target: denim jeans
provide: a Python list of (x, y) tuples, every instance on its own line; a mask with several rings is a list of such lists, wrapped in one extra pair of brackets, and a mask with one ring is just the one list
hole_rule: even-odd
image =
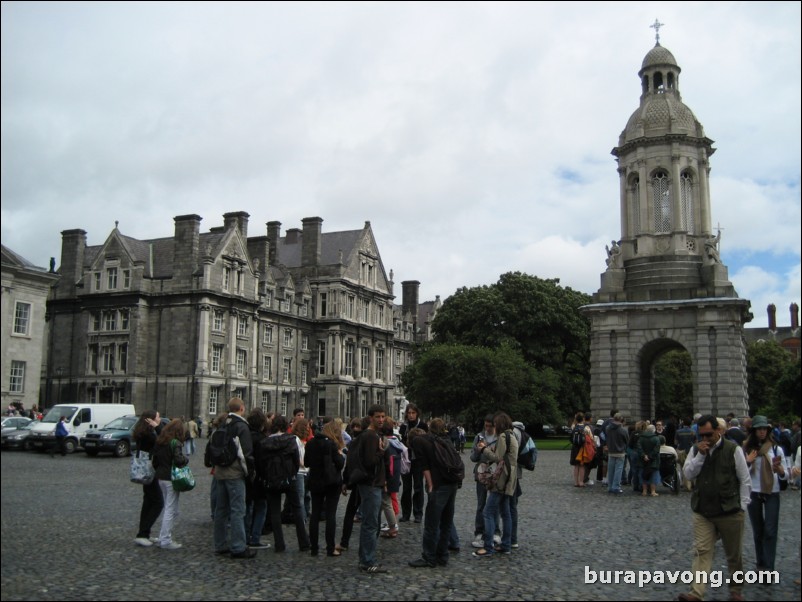
[(167, 480), (158, 480), (164, 502), (164, 504), (161, 527), (159, 537), (159, 545), (163, 547), (172, 543), (172, 531), (179, 514), (178, 508), (179, 498), (179, 493), (173, 489), (172, 482)]
[(377, 546), (379, 530), (379, 514), (382, 496), (382, 488), (369, 485), (358, 485), (361, 505), (362, 520), (359, 541), (359, 565), (364, 566), (372, 566), (377, 564)]
[(493, 535), (497, 527), (497, 516), (500, 514), (503, 526), (501, 549), (504, 553), (511, 551), (512, 526), (512, 522), (510, 510), (510, 503), (511, 497), (494, 491), (490, 491), (488, 495), (484, 511), (485, 524), (484, 537), (485, 549), (490, 553), (494, 552)]
[(641, 491), (641, 482), (640, 475), (642, 468), (640, 465), (640, 461), (638, 453), (636, 449), (628, 448), (627, 452), (630, 464), (629, 480), (632, 486), (634, 491)]
[(608, 492), (618, 492), (621, 488), (621, 479), (623, 472), (625, 458), (623, 456), (617, 457), (619, 456), (608, 455)]
[(304, 524), (307, 522), (308, 516), (311, 512), (311, 496), (310, 499), (310, 507), (308, 510), (305, 505), (306, 487), (306, 479), (307, 475), (304, 473), (298, 472), (295, 477), (295, 483), (298, 495), (300, 501), (301, 513)]
[(756, 562), (759, 567), (774, 571), (776, 553), (780, 504), (780, 493), (763, 494), (751, 492), (751, 502), (747, 508), (752, 528), (756, 554)]
[(245, 551), (247, 544), (245, 526), (246, 500), (246, 487), (244, 479), (215, 479), (217, 484), (217, 495), (214, 518), (214, 551), (221, 551), (226, 549), (226, 532), (228, 528), (230, 538), (230, 544), (229, 548), (232, 553), (239, 553)]
[(266, 498), (258, 497), (254, 497), (251, 501), (247, 503), (246, 520), (246, 532), (248, 544), (259, 544), (261, 541), (261, 536), (267, 514), (267, 502)]
[(449, 556), (448, 548), (451, 535), (457, 490), (456, 484), (440, 484), (435, 490), (429, 493), (425, 513), (422, 543), (422, 558), (430, 563), (447, 563)]
[(518, 527), (518, 501), (523, 492), (520, 483), (520, 477), (516, 482), (516, 489), (515, 494), (511, 497), (510, 502), (511, 532), (511, 544), (518, 544), (518, 539), (517, 535)]

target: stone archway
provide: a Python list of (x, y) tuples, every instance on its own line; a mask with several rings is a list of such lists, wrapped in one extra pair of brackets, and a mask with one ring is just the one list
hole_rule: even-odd
[[(635, 404), (641, 412), (632, 418), (658, 418), (656, 407), (656, 397), (655, 390), (656, 380), (654, 372), (656, 364), (667, 352), (679, 350), (689, 352), (684, 346), (675, 340), (666, 338), (658, 338), (647, 343), (643, 346), (638, 354), (638, 359), (640, 374), (640, 397), (639, 404)], [(691, 366), (692, 373), (695, 372), (693, 356), (691, 356), (692, 361)], [(693, 383), (696, 380), (692, 378)]]

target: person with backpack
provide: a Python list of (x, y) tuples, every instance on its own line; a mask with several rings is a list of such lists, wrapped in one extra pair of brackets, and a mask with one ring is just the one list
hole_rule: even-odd
[[(354, 522), (360, 503), (358, 488), (349, 485), (350, 480), (349, 467), (347, 459), (350, 450), (355, 448), (358, 437), (368, 425), (367, 419), (353, 418), (344, 433), (350, 431), (350, 439), (343, 451), (346, 456), (346, 462), (343, 472), (343, 483), (341, 492), (343, 496), (348, 495), (348, 500), (344, 514), (343, 525), (340, 542), (335, 548), (339, 552), (347, 551), (350, 544), (350, 539), (353, 529)], [(366, 423), (363, 427), (363, 419)], [(350, 495), (347, 493), (350, 489)]]
[[(216, 554), (230, 553), (232, 559), (250, 559), (256, 556), (256, 551), (247, 547), (247, 539), (245, 527), (246, 508), (246, 480), (254, 466), (252, 439), (248, 422), (244, 418), (245, 404), (242, 399), (236, 397), (229, 400), (228, 405), (229, 413), (223, 425), (214, 432), (207, 447), (210, 462), (214, 468), (214, 479), (216, 483), (216, 501), (214, 515), (214, 549)], [(231, 544), (227, 546), (227, 533)]]
[[(494, 415), (494, 425), (498, 438), (494, 449), (487, 447), (483, 442), (479, 443), (482, 461), (495, 464), (493, 483), (488, 485), (488, 498), (484, 509), (485, 529), (485, 547), (472, 554), (479, 558), (490, 557), (496, 552), (507, 554), (511, 553), (512, 533), (512, 522), (510, 510), (510, 501), (516, 490), (517, 482), (517, 460), (519, 448), (518, 439), (514, 436), (512, 421), (506, 413), (501, 412)], [(495, 530), (499, 513), (503, 524), (502, 540), (497, 549), (494, 545), (493, 534)]]
[(571, 433), (571, 452), (570, 463), (573, 468), (573, 479), (575, 487), (584, 487), (585, 467), (577, 458), (580, 451), (585, 445), (585, 434), (586, 426), (584, 420), (585, 416), (583, 412), (577, 412), (575, 416), (575, 421)]
[(173, 528), (179, 515), (178, 506), (180, 493), (173, 488), (172, 481), (172, 466), (180, 468), (186, 466), (189, 461), (183, 453), (183, 439), (185, 435), (185, 427), (181, 419), (174, 419), (165, 426), (157, 436), (151, 459), (155, 472), (155, 479), (158, 483), (161, 490), (164, 505), (158, 545), (161, 549), (170, 550), (180, 549), (183, 545), (174, 541), (172, 535)]
[(319, 527), (321, 516), (325, 516), (325, 529), (326, 555), (333, 557), (340, 556), (341, 552), (336, 549), (335, 541), (336, 529), (336, 514), (341, 491), (342, 475), (345, 459), (342, 452), (344, 445), (340, 428), (332, 420), (315, 431), (313, 439), (306, 444), (305, 459), (309, 471), (307, 482), (312, 498), (312, 510), (309, 529), (311, 556), (318, 556)]
[(521, 482), (524, 469), (534, 471), (537, 458), (537, 449), (534, 441), (526, 431), (523, 423), (517, 421), (513, 423), (513, 433), (518, 441), (518, 446), (519, 450), (517, 460), (517, 479), (515, 492), (510, 501), (511, 527), (512, 532), (511, 541), (511, 548), (516, 549), (519, 547), (518, 538), (518, 502), (522, 492)]
[(386, 525), (381, 527), (381, 536), (387, 538), (394, 538), (398, 536), (397, 512), (392, 499), (397, 494), (401, 487), (402, 465), (402, 455), (408, 451), (395, 437), (393, 428), (394, 424), (392, 418), (386, 417), (381, 432), (386, 444), (384, 454), (386, 477), (386, 486), (382, 496), (382, 503), (381, 510), (385, 517)]
[(646, 496), (657, 497), (656, 487), (661, 481), (659, 468), (660, 462), (660, 442), (654, 425), (649, 424), (641, 434), (638, 440), (637, 447), (638, 455), (641, 466), (641, 476), (642, 496)]
[(413, 403), (409, 403), (406, 408), (405, 413), (406, 420), (401, 424), (399, 431), (401, 442), (410, 449), (412, 463), (410, 472), (402, 476), (402, 492), (401, 505), (402, 515), (398, 522), (407, 522), (412, 517), (416, 523), (420, 523), (423, 515), (424, 497), (423, 478), (422, 471), (408, 440), (409, 431), (414, 428), (420, 428), (428, 433), (428, 424), (420, 418), (419, 408)]
[(251, 434), (254, 456), (254, 462), (253, 479), (246, 479), (246, 534), (248, 547), (254, 549), (269, 549), (271, 544), (260, 542), (267, 513), (267, 493), (263, 481), (260, 476), (262, 472), (259, 452), (262, 440), (266, 438), (269, 425), (267, 418), (260, 408), (253, 408), (250, 412), (247, 419)]
[(281, 517), (281, 495), (285, 494), (293, 514), (299, 551), (305, 552), (311, 549), (304, 518), (303, 503), (295, 479), (300, 466), (301, 446), (299, 439), (293, 434), (287, 433), (288, 423), (286, 417), (277, 414), (272, 421), (269, 436), (262, 441), (259, 452), (262, 474), (260, 475), (266, 487), (268, 500), (268, 508), (274, 539), (274, 552), (280, 553), (286, 550)]
[(429, 425), (429, 435), (415, 437), (412, 443), (416, 458), (420, 460), (428, 494), (425, 515), (421, 557), (408, 563), (412, 568), (430, 568), (447, 565), (449, 560), (449, 541), (452, 530), (457, 491), (464, 477), (464, 467), (443, 420), (435, 417)]
[[(480, 442), (489, 447), (494, 446), (497, 440), (494, 423), (494, 418), (493, 414), (487, 414), (483, 421), (484, 429), (475, 436), (470, 455), (470, 460), (475, 463), (473, 471), (475, 483), (477, 503), (475, 513), (474, 534), (475, 538), (471, 545), (475, 548), (484, 548), (484, 509), (487, 498), (487, 487), (479, 480), (479, 467), (483, 463), (481, 457), (483, 447), (478, 446)], [(497, 532), (493, 534), (495, 543), (501, 544), (501, 535), (497, 526)]]

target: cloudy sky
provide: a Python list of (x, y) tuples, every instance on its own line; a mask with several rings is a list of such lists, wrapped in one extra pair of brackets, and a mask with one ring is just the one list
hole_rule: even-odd
[(251, 235), (265, 233), (265, 221), (280, 220), (284, 228), (301, 227), (302, 217), (322, 216), (324, 232), (358, 229), (370, 219), (386, 269), (394, 269), (395, 281), (420, 280), (422, 300), (448, 297), (459, 287), (494, 283), (501, 273), (518, 269), (592, 294), (605, 267), (605, 243), (620, 236), (618, 175), (611, 151), (640, 97), (639, 68), (655, 41), (651, 23), (660, 18), (662, 45), (671, 50), (682, 70), (678, 89), (715, 144), (710, 184), (714, 222), (723, 227), (721, 254), (740, 297), (751, 298), (756, 325), (766, 325), (766, 304), (777, 304), (779, 325), (789, 325), (788, 306), (800, 296), (800, 2), (480, 3), (75, 3), (2, 3), (2, 243), (41, 267), (60, 254), (61, 230), (83, 228), (91, 244), (102, 244), (118, 220), (121, 233), (142, 239), (172, 236), (174, 215), (201, 214), (203, 230), (220, 225), (225, 211), (248, 211)]

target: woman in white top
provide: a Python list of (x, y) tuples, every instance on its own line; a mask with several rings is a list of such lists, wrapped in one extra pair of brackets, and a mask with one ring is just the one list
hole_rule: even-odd
[(744, 443), (744, 451), (750, 470), (752, 485), (751, 500), (748, 509), (754, 539), (758, 569), (774, 570), (778, 530), (780, 502), (780, 480), (786, 480), (783, 449), (773, 439), (770, 425), (766, 416), (754, 416), (749, 435)]

